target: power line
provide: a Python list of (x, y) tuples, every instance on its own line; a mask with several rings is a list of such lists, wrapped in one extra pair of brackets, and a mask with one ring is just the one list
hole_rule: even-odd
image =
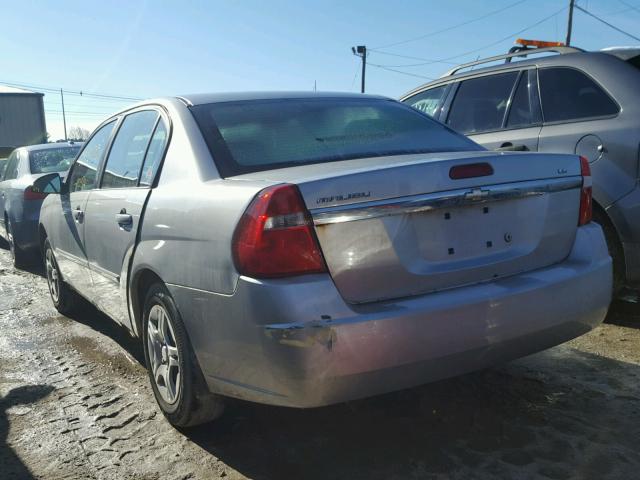
[(479, 17), (444, 28), (440, 30), (401, 41), (381, 46), (375, 47), (375, 49), (380, 49), (392, 47), (412, 42), (433, 36), (464, 26), (471, 24), (507, 10), (525, 2), (527, 0), (519, 0), (502, 8), (501, 8), (485, 14)]
[(109, 116), (109, 113), (88, 112), (78, 111), (70, 111), (65, 109), (65, 113), (61, 110), (47, 109), (45, 111), (46, 113), (50, 113), (71, 115), (83, 116), (87, 115), (88, 116), (100, 116), (105, 117)]
[(388, 67), (388, 66), (376, 64), (369, 62), (368, 61), (368, 65), (385, 70), (405, 75), (424, 79), (429, 80), (434, 80), (434, 78), (426, 76), (403, 71)]
[[(437, 60), (430, 60), (423, 63), (400, 65), (397, 67), (412, 67), (430, 65), (436, 63), (444, 63), (454, 59), (466, 56), (483, 50), (487, 48), (492, 47), (521, 34), (547, 21), (566, 10), (569, 7), (565, 6), (550, 15), (525, 28), (511, 34), (501, 39), (466, 52), (457, 55)], [(385, 67), (390, 69), (393, 67), (388, 67), (384, 65), (375, 65), (379, 67)], [(407, 72), (399, 72), (403, 74)]]
[(575, 5), (575, 8), (588, 15), (611, 28), (635, 40), (640, 42), (640, 37), (637, 37), (621, 29), (602, 19), (583, 8), (578, 5)]
[(442, 61), (438, 60), (421, 57), (412, 56), (393, 53), (375, 49), (368, 49), (378, 54), (379, 54), (403, 58), (428, 62), (440, 63), (452, 65), (457, 65), (457, 63), (455, 62)]
[[(135, 97), (121, 96), (117, 95), (98, 93), (85, 92), (81, 90), (79, 91), (68, 90), (62, 89), (63, 93), (66, 94), (84, 97), (107, 100), (130, 101), (139, 101), (143, 98)], [(0, 80), (0, 83), (10, 86), (21, 88), (36, 89), (51, 92), (58, 94), (60, 93), (60, 89), (46, 86), (21, 83), (17, 82), (5, 81)]]
[(626, 9), (615, 13), (622, 13), (631, 10), (635, 10), (636, 12), (640, 12), (640, 8), (637, 7), (623, 0), (618, 0), (618, 1), (629, 8)]

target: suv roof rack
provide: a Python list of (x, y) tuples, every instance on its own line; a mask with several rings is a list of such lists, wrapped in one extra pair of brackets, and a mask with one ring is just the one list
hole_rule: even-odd
[[(495, 56), (459, 65), (451, 69), (441, 76), (440, 78), (450, 76), (465, 68), (467, 68), (504, 59), (508, 64), (513, 57), (524, 57), (535, 54), (554, 52), (561, 55), (563, 54), (584, 52), (584, 50), (576, 47), (560, 46), (555, 47), (539, 48), (513, 47), (509, 52), (510, 53)], [(517, 49), (516, 52), (512, 50)]]

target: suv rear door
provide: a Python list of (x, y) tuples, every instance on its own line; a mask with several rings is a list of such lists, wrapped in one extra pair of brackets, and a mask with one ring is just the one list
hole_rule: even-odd
[[(636, 149), (617, 159), (617, 168), (611, 168), (610, 162), (603, 162), (610, 150), (615, 151), (625, 144), (623, 124), (612, 119), (619, 115), (620, 107), (616, 102), (594, 78), (574, 67), (544, 67), (538, 70), (540, 93), (544, 124), (540, 134), (539, 150), (543, 152), (562, 153), (576, 153), (589, 159), (595, 180), (594, 187), (594, 198), (606, 207), (633, 189), (635, 185), (635, 175), (629, 175), (628, 170), (635, 170), (637, 162)], [(630, 164), (631, 168), (622, 168), (622, 159)]]
[(457, 84), (446, 122), (450, 127), (468, 136), (476, 142), (491, 150), (534, 151), (538, 150), (538, 141), (541, 124), (534, 69), (528, 69), (521, 71), (501, 72), (463, 80)]
[(113, 141), (100, 178), (100, 187), (92, 192), (87, 202), (85, 217), (85, 233), (87, 257), (94, 290), (92, 298), (99, 308), (119, 323), (126, 323), (128, 319), (126, 290), (128, 265), (135, 246), (136, 236), (142, 212), (147, 199), (154, 176), (164, 152), (167, 136), (167, 124), (160, 111), (147, 107), (124, 116)]

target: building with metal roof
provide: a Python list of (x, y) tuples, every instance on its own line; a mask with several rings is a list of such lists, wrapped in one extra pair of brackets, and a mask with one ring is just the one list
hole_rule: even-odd
[(46, 127), (43, 100), (45, 94), (5, 85), (0, 85), (0, 158), (6, 157), (16, 147), (43, 143), (47, 142)]

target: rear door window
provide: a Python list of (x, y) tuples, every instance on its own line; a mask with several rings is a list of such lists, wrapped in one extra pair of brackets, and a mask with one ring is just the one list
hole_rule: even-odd
[(109, 154), (103, 174), (101, 188), (127, 188), (137, 186), (148, 145), (159, 115), (155, 110), (147, 110), (137, 112), (127, 115), (117, 133)]
[(464, 134), (470, 134), (496, 130), (502, 127), (505, 114), (518, 72), (509, 72), (465, 80), (461, 82), (452, 104), (447, 123), (450, 127)]
[(539, 69), (540, 90), (544, 122), (558, 122), (614, 115), (618, 113), (619, 109), (617, 105), (597, 83), (585, 74), (573, 68), (559, 67)]
[(529, 80), (529, 71), (524, 71), (520, 78), (510, 106), (506, 126), (508, 128), (518, 128), (540, 123), (538, 108), (534, 108), (532, 101), (533, 96), (531, 90), (533, 87)]
[(100, 128), (89, 141), (75, 162), (73, 166), (69, 180), (69, 191), (71, 192), (94, 189), (96, 185), (98, 167), (102, 159), (116, 122), (115, 120)]
[(158, 124), (150, 142), (142, 169), (139, 185), (144, 186), (150, 186), (152, 183), (161, 162), (167, 142), (168, 136), (167, 128), (164, 121), (162, 119)]
[(441, 105), (448, 85), (445, 85), (433, 88), (417, 94), (403, 101), (405, 103), (422, 112), (432, 117), (435, 117)]

